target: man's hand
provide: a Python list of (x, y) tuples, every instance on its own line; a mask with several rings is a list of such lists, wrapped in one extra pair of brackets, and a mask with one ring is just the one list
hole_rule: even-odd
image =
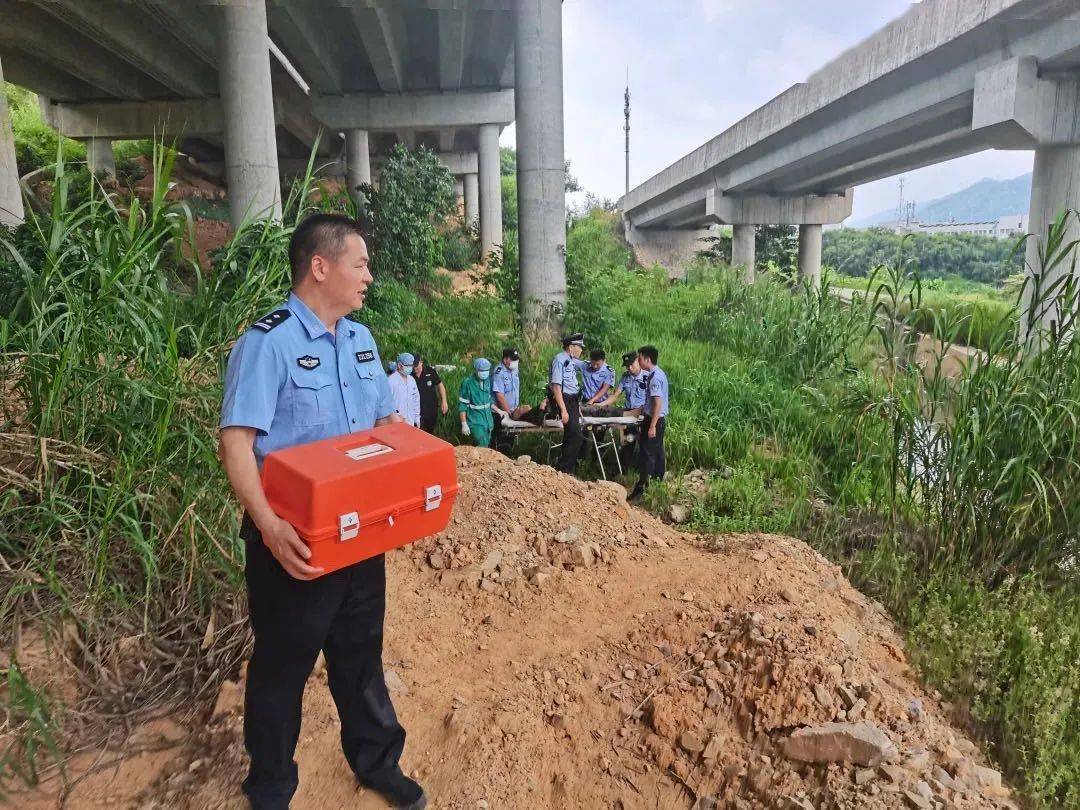
[(655, 439), (657, 434), (657, 429), (655, 424), (650, 424), (647, 433), (649, 439)]
[(306, 561), (311, 557), (311, 550), (297, 534), (293, 526), (285, 520), (276, 517), (266, 528), (260, 528), (263, 542), (289, 575), (298, 580), (310, 580), (324, 572), (323, 568), (309, 566)]
[(569, 421), (569, 414), (567, 408), (563, 407), (560, 412), (560, 417), (563, 425), (566, 426)]
[(323, 569), (310, 566), (306, 562), (312, 553), (290, 524), (276, 515), (265, 497), (260, 481), (258, 468), (253, 452), (253, 445), (256, 433), (254, 428), (239, 426), (222, 428), (219, 438), (220, 453), (227, 477), (238, 498), (260, 531), (264, 543), (288, 574), (296, 579), (309, 580), (322, 573)]
[(461, 422), (461, 432), (465, 437), (471, 436), (471, 429), (467, 422)]
[(441, 404), (441, 413), (445, 416), (448, 412), (448, 406), (447, 402), (443, 401)]

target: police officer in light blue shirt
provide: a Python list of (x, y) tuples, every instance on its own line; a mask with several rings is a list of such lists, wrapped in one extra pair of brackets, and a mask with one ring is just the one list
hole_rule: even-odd
[(629, 498), (641, 497), (651, 478), (663, 479), (666, 471), (664, 436), (669, 405), (669, 388), (667, 375), (658, 365), (658, 350), (653, 346), (644, 346), (639, 349), (638, 356), (639, 363), (648, 380), (644, 410), (645, 419), (641, 427), (641, 437), (639, 447), (639, 478)]
[(641, 370), (636, 351), (622, 355), (622, 360), (624, 372), (606, 400), (600, 403), (600, 407), (605, 408), (612, 406), (617, 400), (620, 393), (625, 395), (625, 410), (640, 410), (644, 408), (648, 383), (645, 373)]
[(509, 414), (514, 418), (519, 418), (513, 413), (520, 407), (520, 377), (519, 368), (520, 356), (518, 351), (511, 347), (503, 349), (502, 360), (495, 368), (492, 377), (492, 390), (495, 401), (499, 408)]
[(266, 454), (275, 450), (368, 428), (394, 413), (394, 404), (375, 342), (366, 326), (342, 317), (333, 334), (294, 292), (280, 309), (259, 320), (237, 342), (230, 356), (225, 378), (221, 428), (240, 426), (255, 429), (253, 453), (260, 468)]
[(564, 426), (564, 433), (560, 457), (557, 469), (570, 475), (574, 473), (584, 438), (582, 432), (580, 420), (580, 398), (581, 384), (578, 377), (587, 364), (580, 359), (583, 350), (584, 336), (581, 332), (563, 337), (563, 351), (557, 354), (552, 362), (549, 377), (549, 387)]
[(606, 355), (603, 349), (591, 350), (589, 363), (582, 369), (582, 396), (585, 406), (593, 405), (603, 400), (615, 381), (614, 371), (606, 364)]
[(293, 290), (284, 305), (255, 322), (233, 347), (226, 372), (220, 426), (220, 453), (229, 482), (246, 510), (240, 533), (246, 548), (245, 576), (254, 647), (246, 681), (244, 736), (251, 766), (242, 787), (253, 808), (286, 808), (298, 784), (293, 756), (301, 723), (301, 696), (319, 652), (323, 650), (341, 724), (341, 741), (346, 760), (361, 783), (383, 796), (392, 807), (424, 808), (424, 792), (398, 765), (405, 739), (385, 685), (382, 664), (385, 581), (384, 557), (380, 555), (328, 574), (307, 564), (311, 551), (288, 522), (274, 513), (260, 485), (259, 470), (266, 453), (398, 421), (382, 361), (369, 329), (345, 316), (362, 307), (371, 278), (366, 244), (354, 219), (317, 213), (295, 229), (289, 248)]

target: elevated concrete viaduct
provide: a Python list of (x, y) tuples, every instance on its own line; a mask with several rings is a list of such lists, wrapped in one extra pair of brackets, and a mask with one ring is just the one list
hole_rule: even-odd
[[(565, 205), (563, 183), (561, 0), (194, 0), (182, 3), (153, 0), (0, 0), (0, 65), (6, 78), (41, 95), (48, 120), (65, 134), (88, 142), (88, 160), (96, 171), (112, 170), (111, 139), (167, 134), (182, 136), (185, 150), (225, 168), (234, 225), (249, 217), (277, 216), (280, 210), (279, 174), (306, 159), (321, 134), (318, 161), (343, 174), (350, 189), (372, 180), (372, 159), (395, 141), (438, 149), (460, 180), (468, 219), (478, 221), (484, 250), (497, 250), (502, 243), (499, 133), (518, 119), (519, 181), (520, 267), (525, 315), (547, 318), (565, 305)], [(6, 108), (0, 106), (0, 216), (8, 224), (23, 217)]]
[[(753, 226), (760, 224), (796, 224), (800, 226), (800, 268), (814, 280), (820, 269), (820, 225), (839, 222), (851, 212), (851, 187), (987, 148), (1036, 150), (1030, 220), (1033, 232), (1040, 235), (1060, 209), (1080, 205), (1080, 4), (1073, 0), (924, 0), (890, 24), (663, 171), (631, 190), (620, 202), (631, 240), (645, 257), (685, 253), (696, 248), (698, 229), (717, 222), (733, 225), (733, 263), (753, 268)], [(1035, 240), (1030, 241), (1028, 263), (1034, 264)]]

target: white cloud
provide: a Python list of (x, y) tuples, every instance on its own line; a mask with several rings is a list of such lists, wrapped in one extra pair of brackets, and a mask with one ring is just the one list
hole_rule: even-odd
[(697, 0), (696, 5), (703, 18), (706, 23), (712, 23), (736, 10), (736, 4), (735, 0)]

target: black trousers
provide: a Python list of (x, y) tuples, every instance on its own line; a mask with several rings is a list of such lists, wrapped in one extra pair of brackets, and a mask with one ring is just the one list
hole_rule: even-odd
[(437, 426), (439, 413), (436, 409), (434, 412), (427, 414), (421, 414), (420, 426), (422, 430), (430, 434), (434, 434)]
[(242, 787), (255, 810), (286, 810), (298, 784), (297, 767), (293, 757), (300, 729), (303, 689), (321, 649), (325, 654), (329, 688), (339, 713), (342, 746), (347, 762), (362, 783), (372, 776), (396, 769), (404, 746), (405, 732), (398, 721), (384, 681), (382, 653), (386, 584), (384, 559), (381, 555), (310, 581), (292, 578), (273, 557), (250, 518), (246, 514), (240, 531), (246, 545), (246, 577), (250, 618), (255, 642), (246, 685), (244, 725), (245, 744), (250, 757), (250, 769)]
[(563, 401), (568, 414), (568, 420), (564, 428), (560, 457), (557, 467), (559, 471), (570, 474), (574, 474), (584, 439), (580, 418), (580, 396), (576, 394), (571, 395), (563, 394)]
[(618, 450), (622, 467), (627, 470), (633, 469), (634, 464), (634, 455), (638, 448), (641, 430), (636, 426), (627, 426), (623, 435), (623, 442)]
[(648, 433), (649, 416), (645, 420), (640, 427), (638, 438), (639, 447), (638, 454), (639, 479), (638, 486), (643, 488), (648, 485), (650, 478), (663, 478), (666, 471), (666, 465), (664, 445), (664, 436), (666, 421), (666, 417), (660, 417), (657, 422), (655, 438), (649, 438)]

